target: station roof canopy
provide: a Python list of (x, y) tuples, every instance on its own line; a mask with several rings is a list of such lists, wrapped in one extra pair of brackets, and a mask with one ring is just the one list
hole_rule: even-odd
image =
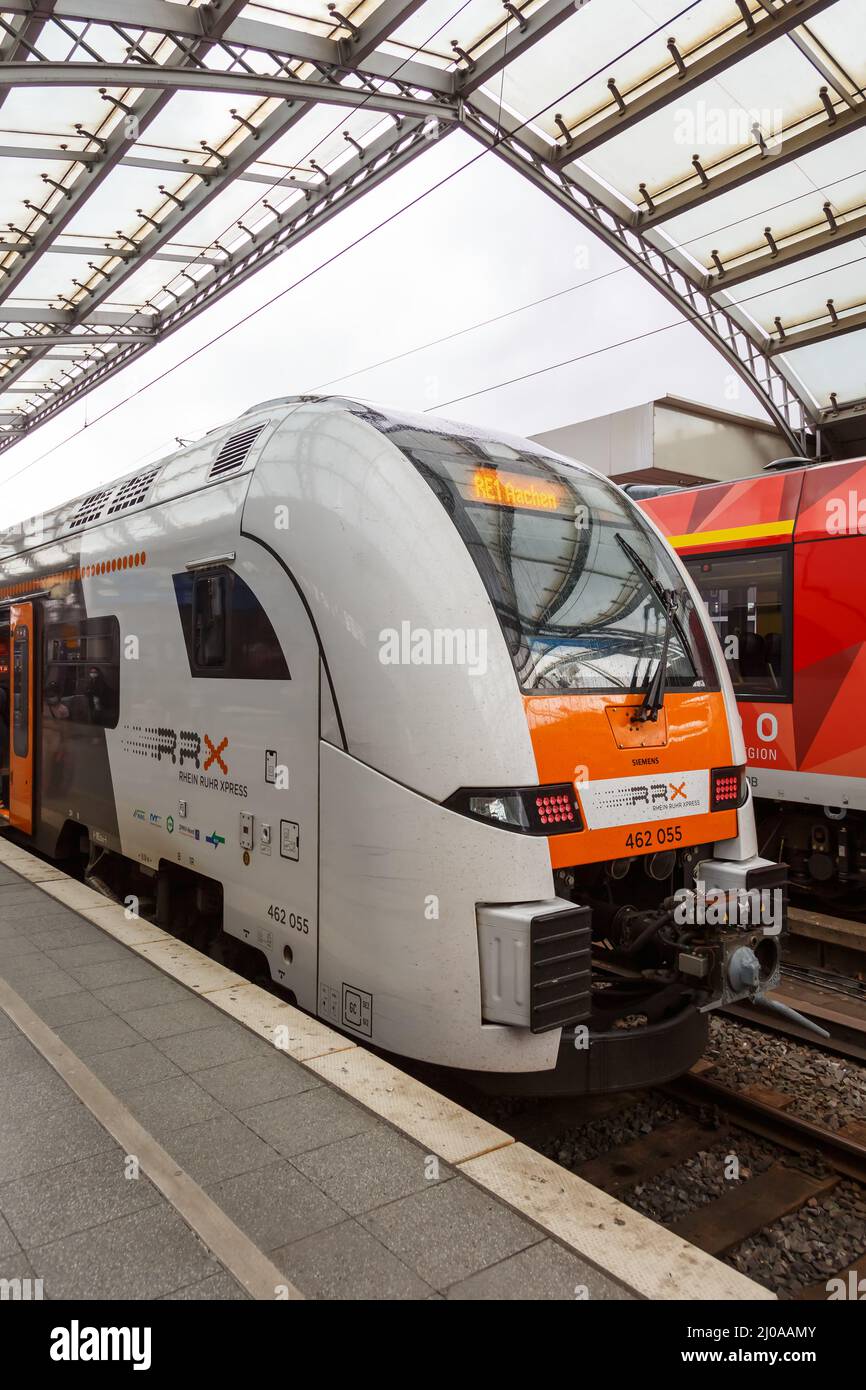
[(866, 8), (862, 0), (452, 0), (213, 0), (21, 0), (0, 4), (0, 428), (0, 451), (88, 391), (448, 134), (459, 127), (615, 249), (708, 337), (754, 392), (797, 452), (850, 453), (866, 436)]

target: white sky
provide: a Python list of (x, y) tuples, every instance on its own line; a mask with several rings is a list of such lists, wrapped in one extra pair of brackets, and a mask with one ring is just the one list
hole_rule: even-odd
[[(478, 153), (479, 146), (459, 131), (432, 148), (409, 166), (100, 388), (0, 456), (0, 518), (4, 525), (54, 505), (176, 448), (175, 437), (195, 438), (262, 399), (320, 389), (530, 434), (672, 394), (749, 415), (762, 415), (758, 403), (707, 341), (634, 272), (569, 216), (490, 154), (302, 282), (297, 281)], [(183, 364), (182, 359), (280, 291), (292, 286), (278, 301)], [(553, 294), (556, 298), (482, 327), (475, 326)], [(139, 392), (100, 421), (99, 415), (134, 392)], [(412, 351), (455, 332), (450, 341)], [(571, 358), (570, 366), (543, 370)]]

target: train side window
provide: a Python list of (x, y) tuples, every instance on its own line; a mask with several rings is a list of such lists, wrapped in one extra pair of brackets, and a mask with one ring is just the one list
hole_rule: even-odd
[(173, 580), (191, 676), (204, 677), (258, 679), (290, 679), (290, 672), (277, 636), (261, 602), (241, 576), (225, 567), (175, 574)]
[(120, 650), (118, 618), (109, 616), (53, 624), (46, 627), (44, 650), (44, 697), (46, 718), (113, 729), (119, 717)]
[(790, 547), (682, 557), (703, 598), (720, 641), (737, 699), (755, 699), (785, 702), (791, 699), (792, 631), (791, 565)]
[(228, 578), (225, 573), (199, 574), (194, 575), (192, 603), (193, 655), (194, 664), (201, 669), (221, 668), (226, 665), (228, 645), (226, 591)]

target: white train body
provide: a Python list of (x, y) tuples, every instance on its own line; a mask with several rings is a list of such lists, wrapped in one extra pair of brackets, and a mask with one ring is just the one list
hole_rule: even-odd
[[(66, 853), (85, 837), (96, 876), (100, 859), (137, 865), (145, 880), (175, 870), (220, 893), (223, 932), (262, 953), (272, 978), (307, 1011), (384, 1050), (479, 1072), (553, 1074), (564, 1067), (564, 1028), (531, 1026), (527, 953), (532, 914), (569, 912), (563, 888), (571, 864), (588, 873), (628, 859), (633, 875), (668, 842), (751, 875), (769, 867), (756, 858), (751, 805), (714, 807), (711, 769), (745, 763), (736, 707), (710, 625), (697, 602), (691, 622), (702, 625), (715, 676), (663, 697), (664, 745), (647, 722), (643, 744), (618, 733), (595, 759), (601, 704), (634, 711), (636, 693), (576, 695), (567, 715), (596, 720), (587, 749), (575, 745), (554, 778), (542, 769), (545, 721), (569, 696), (540, 691), (530, 720), (503, 625), (474, 556), (424, 468), (425, 451), (437, 438), (479, 455), (485, 475), (510, 458), (516, 476), (530, 455), (563, 478), (595, 476), (526, 443), (335, 400), (288, 399), (263, 405), (164, 462), (53, 513), (41, 526), (8, 533), (0, 545), (0, 602), (9, 622), (9, 658), (32, 661), (29, 698), (31, 779), (29, 824), (21, 699), (17, 707), (19, 753), (13, 756), (10, 824), (50, 855)], [(524, 833), (454, 808), (459, 789), (541, 788), (572, 783), (580, 829), (567, 834)], [(643, 817), (644, 786), (657, 766), (677, 772), (690, 814)], [(624, 819), (597, 809), (618, 778), (637, 809)], [(582, 1070), (577, 1090), (627, 1083), (602, 1062)], [(659, 838), (617, 854), (629, 823)], [(636, 1081), (679, 1069), (686, 1054), (635, 1071)], [(660, 544), (631, 502), (619, 500), (649, 544)], [(703, 1019), (700, 999), (687, 1009), (693, 1051)], [(564, 843), (587, 845), (593, 832), (597, 849), (570, 854)], [(495, 912), (516, 905), (515, 928)]]

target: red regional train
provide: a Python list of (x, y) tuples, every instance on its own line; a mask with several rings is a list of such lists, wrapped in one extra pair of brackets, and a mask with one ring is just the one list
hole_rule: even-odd
[(760, 850), (790, 864), (790, 881), (823, 907), (863, 908), (866, 879), (866, 458), (822, 465), (792, 466), (751, 478), (678, 490), (640, 499), (640, 504), (680, 555), (704, 598), (727, 659), (742, 722), (755, 805)]

